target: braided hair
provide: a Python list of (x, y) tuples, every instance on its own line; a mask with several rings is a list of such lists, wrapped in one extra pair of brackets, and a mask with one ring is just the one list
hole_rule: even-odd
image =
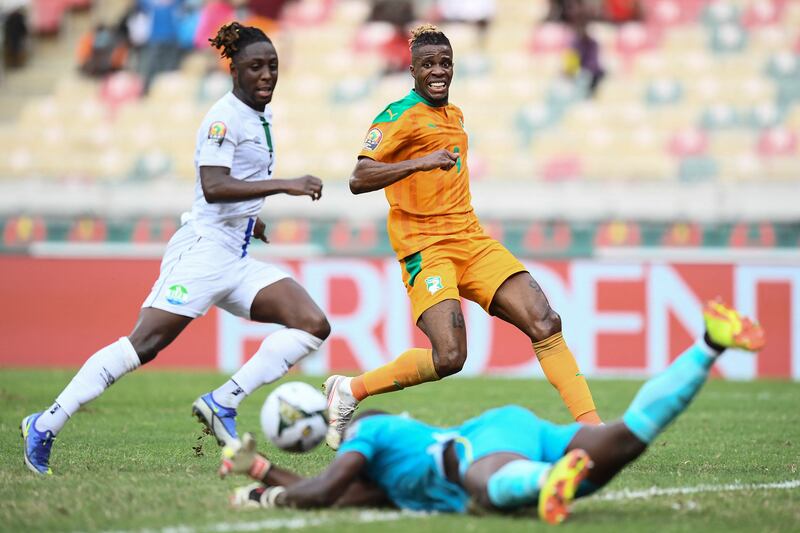
[(266, 42), (272, 44), (271, 40), (261, 29), (250, 26), (245, 26), (237, 22), (232, 22), (220, 27), (215, 37), (209, 40), (211, 46), (221, 51), (221, 57), (226, 57), (233, 60), (238, 53), (250, 44), (257, 42)]
[(444, 45), (451, 46), (449, 39), (445, 35), (438, 27), (432, 24), (426, 23), (418, 26), (411, 30), (411, 37), (409, 40), (409, 47), (412, 53), (416, 51), (421, 47), (427, 45)]

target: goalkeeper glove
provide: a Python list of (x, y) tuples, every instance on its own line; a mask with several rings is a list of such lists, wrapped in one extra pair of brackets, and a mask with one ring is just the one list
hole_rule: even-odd
[(245, 433), (240, 443), (236, 442), (231, 445), (227, 445), (223, 448), (221, 465), (219, 469), (219, 475), (223, 478), (231, 473), (247, 475), (257, 481), (263, 481), (270, 469), (272, 465), (270, 461), (256, 452), (256, 443), (254, 437), (249, 433)]

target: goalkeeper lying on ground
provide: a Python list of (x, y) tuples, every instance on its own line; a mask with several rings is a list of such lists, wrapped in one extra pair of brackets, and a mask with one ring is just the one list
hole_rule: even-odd
[(540, 518), (554, 524), (566, 519), (569, 503), (576, 497), (588, 495), (604, 486), (627, 465), (636, 459), (670, 422), (683, 412), (704, 383), (716, 358), (728, 347), (756, 351), (764, 346), (763, 328), (719, 302), (709, 302), (704, 309), (706, 334), (676, 359), (665, 371), (645, 383), (620, 421), (601, 426), (577, 424), (559, 425), (537, 418), (531, 411), (515, 405), (491, 409), (459, 426), (447, 428), (433, 427), (408, 417), (367, 410), (350, 424), (334, 461), (317, 477), (306, 479), (277, 466), (255, 452), (255, 442), (249, 434), (238, 449), (225, 447), (220, 474), (244, 473), (259, 482), (236, 490), (232, 502), (245, 506), (312, 508), (339, 506), (393, 506), (404, 509), (447, 512), (512, 512), (537, 505)]

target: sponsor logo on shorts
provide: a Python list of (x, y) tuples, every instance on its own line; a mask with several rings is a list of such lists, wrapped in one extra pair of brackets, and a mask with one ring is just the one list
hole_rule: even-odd
[(381, 142), (382, 138), (382, 131), (376, 127), (371, 129), (368, 133), (364, 142), (364, 149), (369, 150), (375, 150)]
[(210, 125), (208, 133), (208, 139), (209, 143), (214, 143), (221, 146), (227, 132), (227, 128), (224, 122), (219, 121), (215, 121)]
[(188, 291), (184, 285), (176, 284), (169, 287), (166, 297), (167, 302), (174, 305), (182, 305), (186, 303), (188, 299)]
[(434, 294), (440, 290), (444, 288), (442, 283), (441, 276), (431, 276), (427, 278), (426, 277), (425, 281), (427, 289), (431, 294)]

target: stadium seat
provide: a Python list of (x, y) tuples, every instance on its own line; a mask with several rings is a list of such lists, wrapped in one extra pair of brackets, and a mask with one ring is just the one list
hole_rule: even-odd
[[(777, 105), (769, 100), (767, 100), (763, 103), (743, 109), (741, 116), (744, 124), (751, 129), (763, 129), (775, 127), (787, 120), (787, 107)], [(786, 123), (789, 128), (797, 128), (790, 123)]]
[(636, 22), (630, 22), (624, 24), (619, 28), (615, 45), (615, 51), (620, 57), (625, 65), (631, 64), (639, 54), (657, 47), (661, 45), (661, 35), (643, 24)]
[(786, 0), (756, 0), (748, 3), (742, 16), (742, 21), (745, 26), (752, 29), (757, 27), (778, 25), (786, 10)]
[(739, 19), (739, 9), (733, 2), (726, 0), (715, 0), (707, 3), (702, 15), (702, 22), (708, 26), (716, 27), (734, 23)]
[(531, 37), (529, 48), (532, 53), (537, 54), (562, 54), (568, 47), (572, 38), (572, 33), (567, 26), (557, 23), (551, 23), (547, 22), (535, 27)]
[(658, 27), (681, 25), (687, 25), (696, 22), (699, 16), (706, 4), (708, 0), (644, 0), (644, 10), (648, 23)]
[(669, 151), (674, 155), (680, 157), (700, 156), (704, 155), (708, 146), (708, 139), (706, 134), (700, 130), (695, 128), (687, 128), (675, 133), (669, 143)]
[(756, 155), (752, 147), (749, 150), (718, 159), (720, 166), (719, 175), (720, 179), (728, 181), (745, 181), (765, 178), (765, 169), (761, 158)]
[(679, 179), (684, 182), (693, 182), (711, 180), (718, 176), (719, 170), (717, 161), (713, 158), (706, 156), (689, 156), (681, 159), (679, 169)]
[(729, 105), (721, 103), (706, 108), (703, 112), (700, 119), (700, 126), (707, 130), (716, 130), (736, 128), (740, 125), (740, 120), (736, 109)]
[(783, 51), (770, 56), (766, 71), (769, 76), (778, 81), (787, 81), (796, 80), (800, 75), (800, 58), (796, 55), (788, 51)]
[(679, 82), (673, 79), (655, 79), (647, 85), (645, 96), (645, 100), (649, 106), (658, 106), (676, 104), (683, 98), (683, 85)]
[(738, 53), (743, 51), (747, 45), (748, 41), (747, 35), (743, 28), (737, 24), (733, 23), (729, 23), (711, 28), (711, 36), (709, 42), (710, 49), (717, 54), (734, 53)]
[(793, 156), (798, 153), (798, 136), (796, 132), (783, 127), (777, 127), (770, 129), (764, 130), (760, 136), (758, 142), (758, 152), (761, 156), (768, 157), (784, 157)]
[(134, 73), (124, 71), (115, 73), (107, 77), (103, 82), (100, 89), (100, 98), (108, 107), (112, 114), (117, 113), (122, 106), (141, 97), (144, 85), (141, 77)]
[(561, 117), (561, 110), (546, 104), (538, 103), (528, 105), (521, 109), (515, 117), (515, 125), (520, 134), (520, 144), (526, 145), (536, 138), (545, 130), (557, 124)]

